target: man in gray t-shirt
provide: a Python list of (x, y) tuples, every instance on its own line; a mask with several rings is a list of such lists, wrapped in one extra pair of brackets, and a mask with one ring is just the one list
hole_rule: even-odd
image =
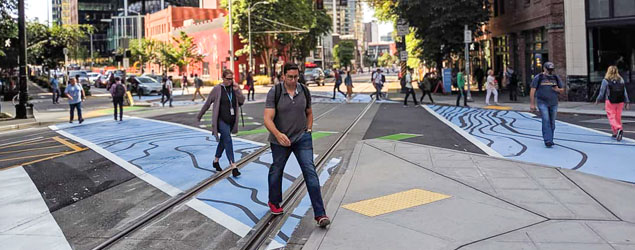
[(269, 170), (268, 178), (269, 190), (269, 206), (271, 213), (275, 215), (283, 213), (283, 209), (279, 206), (282, 201), (282, 180), (286, 163), (291, 153), (295, 155), (305, 178), (305, 182), (313, 208), (316, 222), (321, 227), (325, 227), (331, 223), (326, 215), (320, 189), (320, 184), (313, 160), (312, 130), (313, 118), (309, 89), (298, 83), (299, 75), (298, 65), (286, 63), (283, 70), (283, 83), (275, 85), (269, 92), (267, 96), (264, 114), (264, 124), (270, 133), (269, 140), (271, 147), (273, 162)]

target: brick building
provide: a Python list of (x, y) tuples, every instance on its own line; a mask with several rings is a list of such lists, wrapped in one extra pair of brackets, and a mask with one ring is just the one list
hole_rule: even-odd
[(542, 72), (542, 66), (544, 62), (551, 61), (556, 65), (556, 72), (562, 79), (566, 79), (567, 65), (566, 58), (564, 24), (565, 20), (564, 9), (564, 0), (490, 0), (492, 4), (492, 17), (488, 25), (482, 28), (488, 31), (485, 36), (476, 39), (478, 44), (472, 52), (472, 68), (479, 66), (485, 69), (492, 68), (497, 76), (501, 75), (506, 65), (510, 65), (515, 69), (523, 83), (524, 91), (529, 91), (526, 87), (537, 73)]
[[(187, 74), (198, 74), (206, 79), (217, 80), (221, 78), (221, 71), (226, 68), (230, 68), (229, 41), (229, 33), (223, 27), (225, 20), (226, 9), (209, 9), (189, 7), (176, 7), (170, 6), (163, 10), (152, 14), (146, 15), (145, 30), (145, 37), (147, 38), (165, 42), (172, 42), (172, 38), (179, 36), (180, 32), (184, 32), (194, 39), (200, 53), (205, 56), (203, 62), (188, 66)], [(239, 79), (240, 73), (245, 70), (246, 56), (240, 56), (235, 62), (234, 66), (236, 79)], [(236, 34), (234, 37), (234, 50), (242, 49), (242, 45)], [(158, 65), (151, 65), (147, 71), (162, 72)], [(177, 75), (182, 74), (176, 68), (170, 75)]]

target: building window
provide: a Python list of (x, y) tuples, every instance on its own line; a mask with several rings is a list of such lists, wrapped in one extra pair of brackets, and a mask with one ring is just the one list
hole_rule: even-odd
[(209, 62), (203, 62), (203, 64), (202, 75), (209, 76), (210, 73)]
[(616, 17), (635, 16), (635, 0), (613, 0), (614, 16)]
[(588, 0), (588, 11), (589, 19), (608, 18), (610, 15), (609, 4), (609, 0)]

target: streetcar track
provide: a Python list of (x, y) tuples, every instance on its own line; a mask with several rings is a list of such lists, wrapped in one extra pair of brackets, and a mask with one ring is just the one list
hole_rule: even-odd
[[(227, 168), (222, 171), (211, 176), (205, 179), (195, 186), (184, 192), (167, 200), (157, 207), (138, 217), (139, 218), (92, 249), (97, 250), (105, 249), (137, 230), (143, 227), (148, 223), (159, 217), (169, 210), (194, 198), (199, 194), (221, 181), (227, 178), (231, 173), (232, 168)], [(237, 162), (235, 166), (239, 169), (254, 161), (258, 160), (261, 155), (270, 148), (270, 145), (265, 145), (258, 149), (252, 153), (247, 155)], [(337, 104), (327, 110), (313, 119), (316, 121), (324, 117), (342, 104)]]

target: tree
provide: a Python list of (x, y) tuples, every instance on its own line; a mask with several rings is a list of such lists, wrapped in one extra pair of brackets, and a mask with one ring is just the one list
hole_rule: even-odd
[(81, 42), (88, 38), (89, 34), (94, 31), (94, 27), (90, 25), (63, 25), (61, 26), (55, 25), (49, 28), (42, 24), (36, 23), (29, 23), (27, 26), (27, 32), (29, 39), (27, 46), (29, 57), (29, 62), (32, 64), (48, 66), (51, 69), (59, 67), (64, 60), (63, 48), (68, 48), (73, 53), (69, 56), (77, 58), (87, 58), (88, 53), (87, 49), (79, 49)]
[(389, 53), (384, 53), (384, 54), (380, 56), (377, 60), (377, 65), (381, 67), (386, 67), (394, 65), (396, 62), (397, 64), (398, 59), (397, 57), (392, 55)]
[(177, 44), (177, 48), (174, 51), (174, 55), (176, 59), (175, 65), (179, 67), (179, 72), (182, 72), (186, 70), (185, 68), (193, 63), (198, 62), (202, 62), (205, 56), (199, 53), (197, 45), (194, 43), (193, 38), (188, 36), (185, 32), (181, 31), (179, 36), (172, 39)]
[(427, 61), (436, 63), (439, 68), (443, 60), (451, 54), (460, 54), (463, 50), (463, 33), (464, 25), (471, 29), (476, 36), (482, 35), (482, 31), (479, 28), (485, 24), (490, 19), (490, 0), (429, 0), (409, 1), (405, 4), (401, 1), (369, 0), (369, 4), (376, 9), (376, 17), (381, 20), (397, 22), (397, 19), (405, 19), (413, 30), (416, 38), (421, 40), (421, 57)]
[(141, 39), (134, 39), (130, 41), (129, 49), (130, 49), (133, 62), (139, 62), (140, 64), (141, 71), (143, 74), (145, 67), (145, 63), (154, 62), (158, 56), (158, 43), (156, 40), (143, 38)]
[(176, 49), (172, 46), (169, 44), (165, 42), (159, 42), (158, 44), (157, 55), (155, 61), (161, 68), (162, 66), (164, 70), (163, 72), (167, 73), (172, 67), (176, 66), (179, 60)]
[[(303, 61), (311, 50), (315, 49), (319, 37), (330, 32), (331, 24), (331, 20), (324, 10), (313, 10), (313, 0), (269, 0), (267, 4), (259, 4), (256, 8), (251, 11), (252, 41), (252, 51), (255, 56), (260, 56), (262, 61), (266, 62), (267, 71), (271, 72), (271, 63), (276, 54), (286, 54), (288, 58), (292, 58), (294, 55)], [(233, 22), (233, 31), (241, 37), (243, 44), (248, 44), (249, 31), (248, 28), (248, 8), (256, 3), (262, 1), (256, 0), (234, 0), (232, 8)], [(289, 25), (303, 29), (308, 31), (308, 33), (295, 33), (280, 34), (262, 33), (266, 31), (276, 31), (291, 30)], [(249, 44), (241, 50), (235, 51), (238, 56), (249, 53)], [(228, 28), (228, 21), (225, 26)], [(226, 2), (222, 4), (226, 6)]]
[(335, 61), (339, 66), (340, 67), (344, 67), (348, 68), (351, 64), (351, 60), (353, 60), (355, 55), (355, 44), (351, 41), (343, 41), (335, 46), (333, 50), (334, 59)]

